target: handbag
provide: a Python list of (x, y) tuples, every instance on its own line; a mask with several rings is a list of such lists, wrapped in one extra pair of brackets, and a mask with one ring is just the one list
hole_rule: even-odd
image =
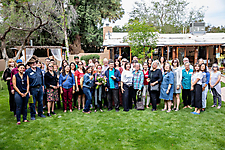
[(138, 110), (144, 110), (144, 105), (142, 99), (142, 92), (138, 90), (136, 94), (138, 99), (136, 103), (137, 109)]
[[(159, 91), (159, 84), (157, 84), (153, 86), (150, 86), (150, 91)], [(151, 74), (151, 79), (152, 77), (152, 72)]]

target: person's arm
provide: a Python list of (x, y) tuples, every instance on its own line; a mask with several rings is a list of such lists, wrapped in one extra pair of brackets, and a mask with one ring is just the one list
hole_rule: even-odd
[(29, 92), (29, 77), (27, 75), (27, 90), (25, 94), (25, 97)]
[(126, 90), (123, 89), (123, 82), (121, 80), (121, 91), (122, 93)]
[(76, 70), (75, 73), (75, 78), (76, 88), (77, 90), (75, 91), (79, 91), (78, 82), (78, 74)]
[(12, 69), (11, 75), (10, 86), (12, 95), (13, 94), (14, 94), (13, 82), (12, 79), (13, 81), (14, 71), (16, 69)]
[(141, 73), (139, 86), (139, 90), (141, 90), (143, 86), (144, 82), (144, 75), (142, 71)]
[(169, 83), (168, 88), (166, 92), (168, 94), (170, 90), (172, 85), (170, 84)]
[(17, 93), (23, 97), (23, 93), (21, 92), (20, 91), (17, 87), (16, 84), (16, 79), (15, 75), (13, 75), (13, 79), (12, 84), (13, 82), (13, 88), (14, 88), (16, 92), (19, 92)]
[(73, 95), (75, 93), (75, 89), (77, 88), (75, 88), (76, 84), (75, 81), (74, 74), (72, 74), (72, 78), (73, 90)]
[(63, 94), (62, 85), (62, 74), (60, 74), (59, 79), (60, 92), (62, 94)]
[(48, 73), (45, 73), (45, 77), (44, 78), (45, 84), (47, 88), (52, 87), (52, 88), (54, 87), (50, 85), (49, 81), (49, 77)]
[(212, 86), (214, 87), (219, 83), (221, 79), (221, 74), (220, 76), (219, 74), (218, 79), (214, 85)]
[(159, 70), (157, 72), (159, 78), (158, 79), (158, 80), (153, 83), (153, 85), (158, 84), (162, 81), (163, 77), (162, 76), (162, 72), (163, 71)]
[(209, 84), (210, 78), (210, 73), (208, 72), (206, 72), (206, 82), (204, 86), (202, 87), (205, 88), (207, 88), (205, 87)]
[(121, 80), (121, 75), (119, 71), (118, 70), (114, 72), (117, 72), (117, 75), (114, 80), (118, 82), (122, 81)]
[(166, 93), (168, 94), (171, 88), (174, 83), (174, 74), (172, 73), (167, 74), (169, 75), (169, 83), (168, 88)]

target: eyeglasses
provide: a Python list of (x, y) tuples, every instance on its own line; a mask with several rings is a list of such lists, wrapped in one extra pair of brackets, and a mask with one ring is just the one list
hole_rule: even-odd
[(213, 68), (217, 68), (217, 66), (213, 66)]
[(77, 65), (81, 65), (83, 64), (79, 64)]
[(48, 67), (52, 67), (54, 66), (50, 66)]

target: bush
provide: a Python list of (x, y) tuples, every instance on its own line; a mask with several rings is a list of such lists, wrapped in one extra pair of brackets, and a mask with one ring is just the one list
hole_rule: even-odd
[(97, 54), (92, 54), (88, 55), (85, 55), (81, 57), (81, 60), (85, 60), (87, 65), (88, 65), (88, 63), (89, 59), (93, 59), (91, 60), (96, 59), (100, 60), (98, 59), (101, 57)]

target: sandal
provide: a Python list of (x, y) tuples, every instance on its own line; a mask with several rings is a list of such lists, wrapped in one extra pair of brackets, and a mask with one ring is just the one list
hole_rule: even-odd
[(50, 112), (54, 115), (56, 115), (56, 113), (54, 111)]
[(161, 111), (166, 111), (166, 109), (162, 109)]
[(180, 110), (178, 109), (175, 110), (176, 112)]
[(64, 110), (64, 114), (65, 113), (68, 111)]
[(93, 111), (96, 112), (97, 112), (97, 110)]
[(165, 112), (167, 112), (168, 113), (172, 111), (170, 110), (169, 110)]
[(29, 120), (25, 120), (22, 122), (31, 122)]
[(50, 113), (47, 113), (48, 118), (49, 117), (52, 117)]
[(172, 110), (176, 110), (176, 108), (172, 108)]
[(100, 110), (101, 112), (105, 112), (101, 109)]

